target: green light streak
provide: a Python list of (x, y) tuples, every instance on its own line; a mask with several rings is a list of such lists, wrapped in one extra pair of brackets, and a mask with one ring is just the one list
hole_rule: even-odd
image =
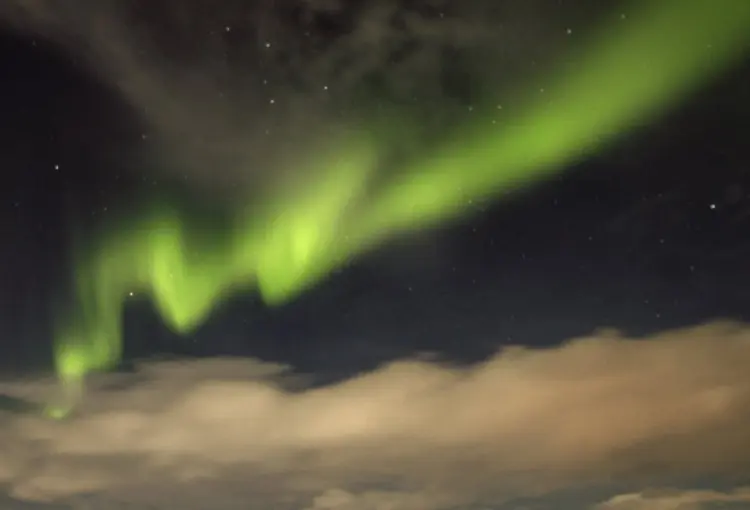
[[(453, 140), (405, 168), (385, 186), (369, 190), (370, 179), (387, 150), (360, 132), (343, 141), (308, 174), (316, 178), (293, 189), (284, 188), (262, 208), (239, 212), (230, 228), (209, 240), (183, 215), (166, 205), (150, 212), (140, 221), (114, 230), (80, 253), (75, 265), (77, 308), (60, 323), (55, 350), (57, 370), (72, 406), (79, 397), (83, 378), (88, 372), (107, 369), (120, 359), (122, 346), (122, 305), (132, 291), (150, 295), (167, 323), (176, 331), (186, 333), (201, 324), (220, 300), (237, 290), (257, 288), (268, 304), (280, 304), (300, 294), (341, 264), (399, 231), (424, 228), (461, 216), (472, 200), (492, 199), (498, 192), (546, 177), (674, 105), (714, 75), (740, 58), (750, 42), (750, 0), (644, 0), (640, 8), (623, 18), (618, 14), (582, 51), (572, 53), (559, 70), (520, 100), (511, 117), (501, 118), (492, 105), (484, 109), (493, 113), (473, 119)], [(47, 414), (56, 417), (65, 416), (65, 406), (57, 406)]]
[(467, 201), (491, 197), (504, 188), (540, 178), (591, 152), (677, 103), (701, 84), (741, 56), (750, 38), (750, 3), (739, 0), (652, 0), (643, 2), (643, 9), (624, 18), (619, 15), (598, 34), (584, 50), (570, 55), (557, 73), (535, 87), (521, 112), (496, 124), (492, 123), (498, 112), (469, 126), (465, 134), (421, 161), (376, 204), (368, 218), (368, 229), (386, 232), (442, 220), (466, 208)]

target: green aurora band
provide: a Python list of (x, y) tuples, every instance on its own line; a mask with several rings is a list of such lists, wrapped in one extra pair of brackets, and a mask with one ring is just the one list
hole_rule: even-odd
[(282, 304), (303, 292), (347, 261), (400, 232), (429, 228), (463, 215), (473, 201), (490, 200), (500, 192), (547, 177), (675, 105), (703, 83), (743, 57), (750, 42), (750, 0), (644, 0), (624, 15), (618, 13), (579, 51), (569, 53), (560, 68), (523, 100), (499, 123), (494, 103), (475, 110), (489, 113), (475, 116), (446, 143), (421, 158), (410, 162), (384, 186), (372, 187), (372, 179), (389, 148), (364, 131), (355, 133), (315, 159), (310, 173), (316, 180), (290, 190), (284, 189), (261, 206), (238, 212), (224, 231), (209, 233), (176, 209), (165, 205), (147, 210), (136, 223), (118, 225), (90, 244), (79, 243), (75, 252), (75, 309), (60, 316), (55, 345), (56, 369), (66, 396), (63, 405), (49, 408), (49, 415), (61, 418), (77, 404), (86, 373), (109, 369), (121, 359), (123, 302), (134, 292), (150, 295), (170, 328), (185, 334), (201, 324), (220, 300), (235, 292), (257, 289), (268, 305)]

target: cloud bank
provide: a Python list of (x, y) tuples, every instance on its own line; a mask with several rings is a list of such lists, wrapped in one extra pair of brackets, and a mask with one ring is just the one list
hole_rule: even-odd
[[(680, 480), (711, 477), (736, 479), (750, 468), (750, 329), (741, 325), (722, 323), (659, 334), (652, 338), (631, 340), (606, 331), (547, 350), (508, 348), (479, 366), (460, 368), (422, 360), (404, 360), (349, 380), (321, 388), (308, 387), (282, 367), (251, 361), (227, 360), (145, 363), (137, 374), (101, 376), (92, 381), (84, 409), (68, 422), (49, 422), (30, 412), (5, 411), (0, 429), (0, 479), (18, 499), (71, 502), (93, 498), (155, 505), (165, 501), (189, 508), (205, 508), (200, 501), (210, 501), (211, 508), (248, 508), (248, 500), (264, 508), (355, 509), (415, 509), (498, 508), (516, 498), (542, 497), (563, 489), (623, 484), (651, 489)], [(711, 500), (746, 501), (747, 489), (732, 493), (631, 493), (602, 503), (596, 509), (695, 508)], [(41, 381), (9, 381), (0, 387), (2, 394), (27, 402), (49, 398), (52, 383)]]

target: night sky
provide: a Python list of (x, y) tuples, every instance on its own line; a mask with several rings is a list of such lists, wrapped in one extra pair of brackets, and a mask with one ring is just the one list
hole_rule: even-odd
[[(451, 222), (393, 236), (335, 271), (282, 306), (267, 306), (254, 289), (233, 293), (195, 330), (183, 336), (170, 330), (146, 296), (128, 298), (124, 309), (124, 356), (109, 375), (96, 375), (82, 418), (163, 405), (154, 421), (178, 432), (189, 411), (166, 412), (166, 404), (182, 387), (199, 395), (186, 406), (199, 415), (202, 401), (214, 402), (206, 412), (232, 421), (232, 411), (252, 422), (268, 405), (235, 395), (223, 410), (199, 382), (235, 371), (249, 374), (264, 362), (287, 366), (306, 387), (277, 398), (299, 398), (372, 377), (383, 378), (379, 388), (412, 388), (392, 362), (429, 356), (441, 364), (472, 370), (502, 362), (497, 353), (509, 345), (530, 347), (540, 359), (508, 370), (529, 370), (531, 391), (550, 391), (579, 374), (581, 384), (607, 380), (607, 373), (662, 396), (658, 403), (638, 405), (642, 389), (605, 390), (589, 415), (577, 389), (562, 389), (559, 411), (546, 405), (533, 419), (545, 429), (573, 427), (579, 417), (563, 423), (542, 422), (546, 415), (580, 413), (582, 420), (618, 412), (670, 414), (668, 400), (715, 387), (735, 391), (719, 411), (673, 438), (658, 425), (622, 448), (647, 449), (655, 442), (682, 445), (630, 464), (635, 452), (617, 458), (603, 480), (571, 473), (526, 490), (524, 475), (542, 468), (526, 463), (500, 467), (461, 453), (451, 463), (503, 479), (510, 497), (482, 491), (488, 481), (480, 474), (459, 493), (476, 492), (476, 500), (404, 499), (391, 506), (365, 491), (417, 492), (452, 480), (449, 471), (414, 467), (429, 458), (403, 445), (416, 473), (401, 485), (398, 476), (379, 466), (346, 480), (332, 473), (359, 461), (338, 451), (349, 443), (331, 440), (324, 475), (295, 461), (289, 475), (298, 493), (282, 483), (290, 452), (265, 466), (254, 457), (251, 483), (230, 471), (237, 459), (215, 469), (195, 459), (192, 485), (201, 485), (195, 508), (253, 508), (236, 502), (255, 498), (263, 508), (366, 509), (454, 508), (710, 509), (717, 493), (690, 493), (691, 488), (731, 490), (742, 486), (749, 465), (734, 458), (723, 465), (721, 451), (747, 452), (749, 330), (743, 326), (713, 334), (714, 322), (750, 320), (750, 60), (741, 61), (708, 80), (683, 102), (580, 160), (566, 164), (563, 172), (498, 195)], [(27, 439), (0, 437), (0, 481), (6, 482), (7, 503), (0, 495), (0, 508), (125, 508), (129, 488), (147, 482), (133, 475), (132, 485), (113, 483), (111, 473), (136, 473), (126, 440), (121, 449), (92, 448), (106, 466), (121, 461), (129, 467), (75, 482), (54, 473), (66, 470), (60, 457), (71, 439), (34, 456), (23, 450), (43, 436), (48, 443), (55, 434), (27, 423), (16, 404), (46, 392), (52, 372), (55, 307), (70, 296), (73, 234), (86, 238), (168, 196), (211, 230), (221, 217), (244, 203), (266, 201), (265, 187), (288, 169), (333, 121), (368, 118), (392, 104), (425, 126), (413, 146), (398, 148), (413, 155), (438, 142), (451, 126), (472, 113), (490, 88), (512, 98), (510, 91), (537, 83), (571, 45), (607, 17), (630, 7), (621, 1), (77, 2), (69, 7), (50, 1), (13, 0), (0, 7), (0, 397), (7, 428), (32, 427)], [(618, 494), (668, 488), (696, 507), (645, 501), (594, 507)], [(463, 388), (464, 398), (480, 407), (523, 406), (501, 389)], [(600, 350), (577, 357), (569, 340), (612, 329), (633, 340), (605, 340)], [(172, 509), (180, 483), (162, 493), (150, 486), (132, 503)], [(490, 421), (476, 434), (499, 449), (499, 455), (524, 456), (486, 431), (505, 430), (479, 411), (466, 419)], [(450, 382), (437, 383), (430, 401), (440, 415), (455, 413)], [(721, 433), (733, 444), (717, 446), (714, 455), (685, 447)], [(366, 398), (360, 385), (328, 406)], [(43, 470), (38, 482), (24, 482), (18, 473)], [(567, 473), (562, 454), (545, 462)], [(275, 498), (270, 487), (285, 487), (292, 496)], [(325, 456), (306, 442), (301, 455)], [(320, 480), (332, 476), (338, 484), (319, 490)], [(3, 463), (6, 450), (26, 464)], [(626, 416), (600, 426), (614, 431)], [(307, 420), (302, 409), (286, 420)], [(164, 449), (152, 467), (168, 461)], [(691, 466), (685, 473), (662, 466)]]

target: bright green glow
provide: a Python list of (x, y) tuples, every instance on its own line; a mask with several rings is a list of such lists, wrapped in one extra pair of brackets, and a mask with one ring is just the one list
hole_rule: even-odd
[(640, 10), (616, 17), (582, 52), (572, 54), (557, 72), (541, 83), (504, 118), (490, 106), (494, 116), (480, 117), (464, 127), (453, 140), (400, 171), (398, 178), (371, 190), (370, 178), (389, 149), (360, 134), (346, 138), (308, 174), (315, 179), (282, 189), (264, 207), (238, 213), (233, 223), (218, 235), (208, 235), (175, 209), (163, 207), (143, 216), (145, 221), (114, 229), (79, 257), (76, 266), (77, 299), (75, 314), (61, 324), (56, 346), (57, 371), (66, 387), (77, 387), (87, 372), (109, 368), (121, 355), (121, 316), (123, 303), (130, 292), (149, 293), (167, 322), (178, 332), (188, 332), (203, 321), (218, 301), (237, 288), (257, 288), (268, 303), (279, 304), (294, 297), (347, 260), (398, 231), (425, 228), (460, 215), (472, 200), (491, 198), (499, 191), (544, 177), (587, 154), (678, 101), (711, 76), (739, 58), (750, 41), (750, 0), (644, 0)]
[(284, 199), (269, 203), (266, 207), (239, 214), (234, 224), (197, 228), (175, 208), (164, 206), (149, 210), (143, 220), (120, 226), (79, 255), (76, 261), (77, 314), (61, 321), (55, 356), (58, 374), (66, 384), (77, 385), (87, 372), (107, 368), (121, 356), (122, 303), (131, 295), (146, 293), (152, 296), (162, 316), (175, 331), (185, 333), (196, 327), (210, 312), (214, 305), (235, 288), (257, 284), (268, 303), (280, 303), (313, 282), (313, 276), (318, 275), (316, 265), (329, 246), (335, 243), (349, 207), (364, 190), (370, 174), (376, 169), (377, 159), (371, 145), (351, 134), (345, 150), (321, 161), (322, 172), (313, 167), (308, 174), (317, 178), (314, 182), (300, 182), (282, 189)]
[(491, 197), (504, 188), (543, 176), (598, 148), (615, 136), (624, 133), (680, 100), (702, 82), (743, 54), (750, 37), (750, 3), (742, 0), (645, 0), (637, 15), (621, 16), (606, 26), (584, 51), (571, 55), (555, 75), (539, 82), (521, 112), (505, 119), (495, 110), (492, 117), (479, 119), (460, 137), (423, 160), (375, 204), (368, 217), (367, 229), (390, 232), (393, 228), (408, 228), (452, 216), (465, 207), (468, 200)]

